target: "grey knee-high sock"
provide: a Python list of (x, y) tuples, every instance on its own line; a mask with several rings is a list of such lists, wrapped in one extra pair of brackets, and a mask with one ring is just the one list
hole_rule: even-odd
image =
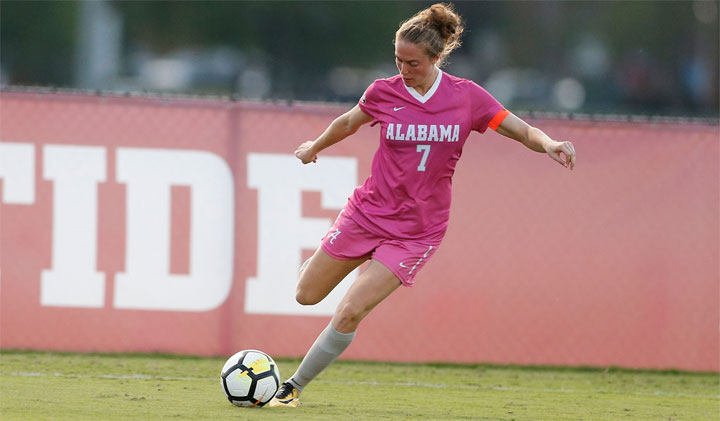
[(288, 381), (300, 392), (303, 388), (326, 368), (349, 346), (355, 335), (355, 332), (345, 334), (339, 332), (333, 327), (331, 322), (327, 327), (318, 337), (305, 356), (297, 370)]

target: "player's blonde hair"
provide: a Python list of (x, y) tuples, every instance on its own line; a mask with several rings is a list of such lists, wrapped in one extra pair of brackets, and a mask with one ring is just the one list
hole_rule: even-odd
[(461, 45), (460, 37), (464, 29), (464, 23), (451, 4), (437, 3), (421, 11), (402, 23), (396, 33), (396, 39), (400, 39), (424, 46), (431, 59), (439, 57), (437, 65), (442, 67), (450, 53)]

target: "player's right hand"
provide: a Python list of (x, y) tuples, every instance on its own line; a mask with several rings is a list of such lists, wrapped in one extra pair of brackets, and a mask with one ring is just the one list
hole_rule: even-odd
[(317, 155), (312, 151), (312, 147), (314, 143), (313, 141), (306, 141), (299, 146), (294, 152), (296, 157), (301, 160), (303, 164), (307, 164), (311, 162), (317, 162)]

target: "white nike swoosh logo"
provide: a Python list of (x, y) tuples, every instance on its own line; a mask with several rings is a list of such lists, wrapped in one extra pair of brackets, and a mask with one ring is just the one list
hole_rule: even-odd
[(393, 111), (396, 111), (406, 108), (406, 106), (402, 106), (404, 107), (395, 107), (394, 106)]

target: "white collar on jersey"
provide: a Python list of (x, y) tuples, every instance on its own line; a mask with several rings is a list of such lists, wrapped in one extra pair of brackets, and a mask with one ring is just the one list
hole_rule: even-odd
[(437, 71), (438, 69), (438, 74), (435, 81), (432, 86), (425, 94), (426, 95), (421, 95), (418, 91), (404, 84), (403, 85), (413, 97), (423, 104), (427, 102), (431, 98), (438, 88), (441, 81), (443, 72), (436, 66)]

